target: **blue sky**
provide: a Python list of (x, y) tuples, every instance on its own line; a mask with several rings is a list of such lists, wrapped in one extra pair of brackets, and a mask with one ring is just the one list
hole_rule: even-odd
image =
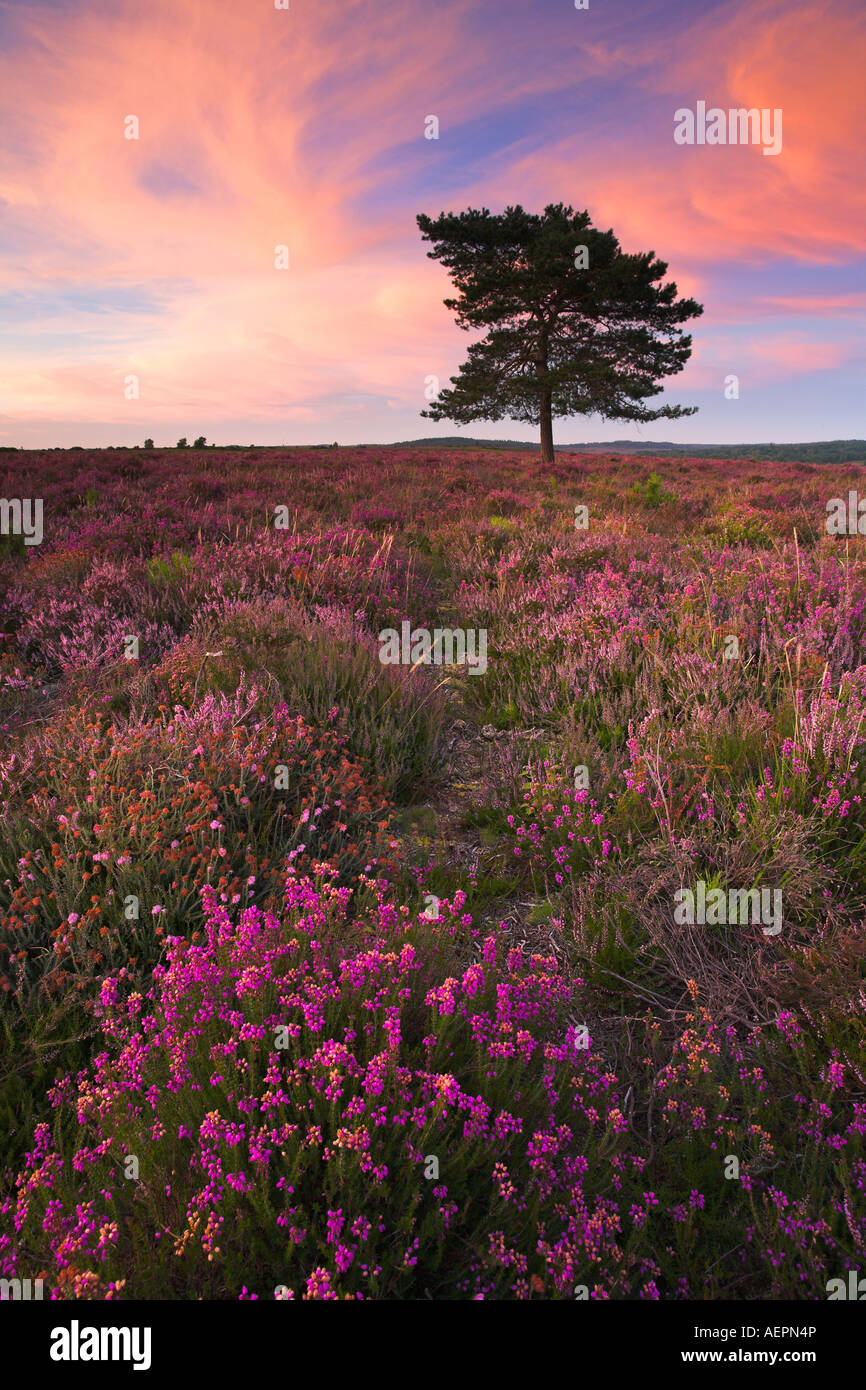
[[(416, 229), (416, 213), (519, 203), (533, 211), (560, 200), (585, 209), (629, 251), (655, 250), (682, 292), (703, 302), (691, 363), (658, 400), (699, 406), (696, 416), (641, 426), (591, 418), (556, 421), (558, 442), (622, 438), (731, 443), (863, 436), (866, 201), (861, 169), (866, 122), (866, 12), (858, 0), (827, 0), (793, 11), (788, 0), (696, 5), (679, 0), (613, 5), (594, 0), (584, 12), (558, 0), (533, 3), (321, 2), (284, 11), (199, 0), (5, 3), (0, 13), (0, 443), (38, 445), (173, 442), (182, 434), (239, 443), (384, 442), (432, 434), (536, 439), (534, 427), (503, 421), (464, 428), (422, 419), (425, 381), (432, 373), (445, 385), (463, 360), (467, 341), (441, 303), (451, 286)], [(783, 110), (784, 147), (776, 157), (750, 146), (676, 146), (673, 112), (698, 102)], [(423, 138), (428, 115), (439, 119), (439, 140)], [(739, 398), (724, 398), (729, 374), (739, 377)], [(140, 123), (138, 140), (123, 138), (130, 114)], [(278, 245), (289, 247), (289, 269), (274, 265)]]

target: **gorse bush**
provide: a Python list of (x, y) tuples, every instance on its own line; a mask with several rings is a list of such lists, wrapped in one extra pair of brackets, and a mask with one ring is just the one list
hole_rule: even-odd
[(771, 517), (755, 508), (731, 503), (720, 508), (719, 515), (707, 523), (707, 531), (718, 536), (727, 543), (763, 547), (770, 545), (774, 534)]
[(650, 508), (656, 508), (664, 503), (677, 500), (674, 495), (664, 490), (662, 480), (658, 474), (652, 472), (646, 479), (642, 487), (635, 483), (633, 490), (645, 505)]
[(155, 583), (168, 583), (172, 581), (181, 579), (192, 566), (192, 556), (181, 551), (173, 551), (169, 558), (153, 557), (147, 562), (146, 569), (149, 577)]

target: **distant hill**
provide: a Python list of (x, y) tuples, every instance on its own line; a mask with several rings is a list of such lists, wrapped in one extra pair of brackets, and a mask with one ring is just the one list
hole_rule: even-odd
[[(670, 442), (642, 442), (627, 440), (556, 445), (557, 452), (572, 452), (670, 455), (683, 454), (688, 456), (824, 463), (866, 462), (866, 439), (854, 439), (782, 444), (773, 443), (724, 445), (702, 444), (682, 444)], [(446, 447), (534, 451), (539, 446), (530, 441), (476, 439), (468, 437), (438, 437), (411, 440), (391, 445), (376, 445), (387, 448)]]
[[(620, 440), (556, 445), (557, 454), (567, 453), (614, 454), (669, 456), (676, 455), (722, 459), (746, 459), (823, 464), (851, 463), (866, 466), (866, 439), (851, 439), (782, 444), (770, 443), (748, 443), (729, 445)], [(207, 445), (207, 451), (282, 451), (331, 450), (340, 448), (393, 449), (437, 448), (475, 449), (489, 451), (504, 450), (539, 453), (538, 442), (529, 441), (476, 439), (472, 437), (428, 437), (394, 443), (343, 444), (240, 444)], [(105, 449), (131, 452), (141, 447), (133, 445), (113, 446), (94, 446), (88, 452), (98, 453)], [(0, 456), (28, 451), (23, 447), (0, 445)], [(69, 452), (86, 452), (79, 446), (71, 446)], [(156, 452), (162, 452), (170, 446), (158, 446)], [(48, 451), (63, 453), (63, 447)]]

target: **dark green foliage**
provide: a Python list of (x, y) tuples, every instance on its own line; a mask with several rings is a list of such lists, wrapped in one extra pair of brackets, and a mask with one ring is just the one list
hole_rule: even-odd
[(696, 408), (669, 405), (650, 410), (643, 401), (663, 391), (658, 381), (681, 370), (691, 354), (691, 338), (679, 326), (703, 311), (695, 300), (677, 300), (675, 283), (660, 284), (668, 266), (649, 254), (625, 254), (612, 231), (600, 232), (591, 225), (589, 213), (552, 203), (538, 216), (517, 205), (496, 216), (485, 209), (416, 218), (423, 237), (434, 245), (429, 257), (440, 260), (449, 271), (459, 294), (444, 301), (464, 330), (488, 329), (486, 337), (472, 344), (451, 389), (444, 389), (423, 416), (465, 422), (506, 417), (541, 425), (542, 460), (552, 459), (552, 416), (595, 414), (607, 419), (654, 420), (692, 414)]

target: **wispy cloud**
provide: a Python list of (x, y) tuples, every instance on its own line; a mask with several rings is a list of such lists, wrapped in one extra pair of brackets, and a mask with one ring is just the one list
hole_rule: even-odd
[[(796, 10), (773, 0), (701, 10), (681, 0), (657, 0), (631, 29), (622, 14), (507, 3), (425, 5), (412, 0), (372, 8), (359, 0), (277, 9), (196, 1), (68, 3), (16, 3), (3, 9), (0, 69), (0, 404), (5, 434), (52, 421), (111, 422), (140, 436), (149, 422), (191, 420), (212, 436), (223, 421), (294, 422), (297, 438), (328, 438), (331, 420), (353, 420), (359, 438), (420, 432), (424, 377), (453, 373), (466, 346), (440, 303), (448, 286), (418, 237), (414, 213), (468, 205), (570, 201), (617, 231), (627, 249), (655, 249), (683, 293), (707, 295), (707, 313), (697, 327), (705, 355), (737, 322), (747, 357), (749, 325), (792, 313), (804, 338), (772, 333), (761, 345), (783, 375), (822, 370), (835, 341), (824, 327), (809, 363), (807, 318), (849, 323), (863, 309), (863, 293), (826, 291), (820, 268), (854, 265), (866, 250), (866, 191), (856, 173), (866, 131), (863, 73), (866, 15), (854, 0)], [(772, 161), (753, 148), (697, 149), (673, 145), (673, 110), (697, 100), (784, 110), (784, 152)], [(793, 264), (816, 276), (792, 294), (785, 272)], [(427, 115), (440, 119), (439, 141), (423, 138)], [(128, 373), (140, 377), (140, 399), (123, 396)], [(278, 245), (288, 246), (289, 270), (274, 268)], [(840, 365), (851, 360), (847, 333), (838, 337)], [(123, 138), (129, 116), (138, 120), (139, 139)], [(741, 282), (758, 267), (762, 288)]]

